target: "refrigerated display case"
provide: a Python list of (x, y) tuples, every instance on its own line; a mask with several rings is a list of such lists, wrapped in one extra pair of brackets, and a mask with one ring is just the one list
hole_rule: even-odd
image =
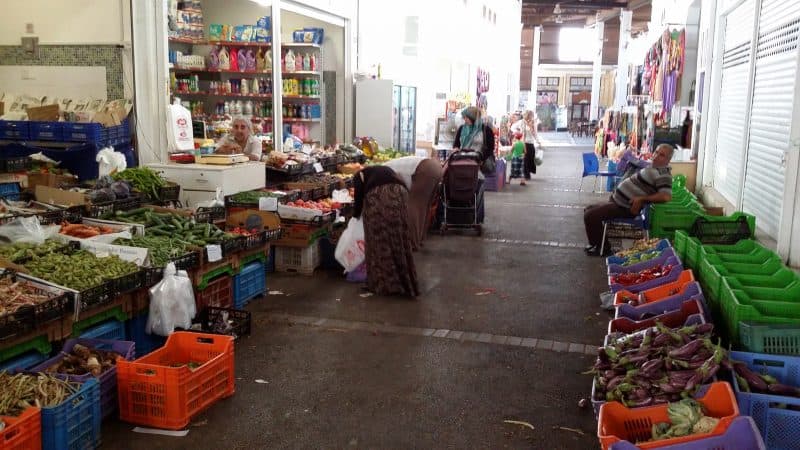
[(413, 153), (416, 151), (416, 87), (409, 86), (395, 85), (393, 88), (393, 147), (397, 150)]

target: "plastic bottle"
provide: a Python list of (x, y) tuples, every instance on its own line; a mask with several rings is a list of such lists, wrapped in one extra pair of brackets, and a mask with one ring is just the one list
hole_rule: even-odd
[(310, 57), (309, 53), (305, 53), (303, 57), (303, 70), (305, 71), (309, 71), (311, 70), (311, 66)]
[(293, 51), (289, 50), (286, 54), (285, 59), (285, 66), (284, 70), (287, 72), (294, 72), (295, 70), (295, 56)]
[(241, 100), (238, 100), (236, 103), (235, 114), (240, 115), (241, 115), (244, 108)]
[(250, 91), (248, 84), (248, 79), (242, 79), (241, 82), (241, 88), (240, 93), (243, 95), (249, 95)]
[(231, 113), (231, 109), (232, 109), (229, 101), (225, 101), (223, 107), (223, 114), (228, 115), (232, 114)]
[(253, 105), (252, 103), (249, 99), (244, 105), (243, 112), (242, 110), (243, 115), (248, 116), (252, 116), (253, 114)]
[(252, 93), (255, 94), (260, 94), (261, 92), (261, 86), (260, 86), (258, 78), (254, 78), (253, 81)]
[(310, 62), (309, 66), (310, 66), (309, 70), (313, 71), (317, 71), (317, 61), (316, 56), (313, 52), (310, 56)]
[(302, 71), (303, 69), (303, 60), (301, 55), (296, 55), (295, 62), (295, 71)]

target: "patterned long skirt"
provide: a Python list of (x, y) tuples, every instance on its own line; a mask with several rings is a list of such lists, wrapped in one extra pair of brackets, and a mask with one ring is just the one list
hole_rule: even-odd
[(419, 294), (416, 271), (413, 259), (407, 208), (408, 200), (408, 191), (400, 184), (389, 184), (376, 187), (367, 193), (364, 200), (363, 217), (365, 237), (365, 256), (367, 268), (367, 283), (369, 290), (379, 295), (393, 295), (397, 294), (415, 296)]

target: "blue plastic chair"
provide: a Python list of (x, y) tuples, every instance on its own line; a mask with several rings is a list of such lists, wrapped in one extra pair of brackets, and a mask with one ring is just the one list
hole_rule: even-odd
[(632, 226), (643, 230), (646, 239), (649, 239), (649, 203), (642, 206), (639, 214), (633, 218), (620, 218), (610, 219), (603, 221), (603, 237), (601, 243), (600, 255), (603, 254), (606, 241), (607, 229), (609, 224), (623, 224)]
[(595, 192), (598, 177), (616, 177), (616, 171), (600, 171), (600, 167), (598, 159), (595, 153), (590, 152), (588, 153), (583, 153), (583, 171), (580, 190), (582, 191), (583, 183), (583, 179), (588, 176), (594, 176), (595, 178), (593, 192)]

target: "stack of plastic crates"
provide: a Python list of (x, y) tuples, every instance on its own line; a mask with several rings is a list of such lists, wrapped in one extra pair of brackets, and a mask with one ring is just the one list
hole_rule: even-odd
[(685, 177), (677, 176), (673, 179), (672, 198), (670, 202), (654, 204), (650, 205), (649, 214), (650, 237), (672, 238), (676, 230), (687, 230), (691, 228), (697, 218), (705, 215), (705, 210), (702, 204), (697, 200), (696, 196), (685, 188)]

